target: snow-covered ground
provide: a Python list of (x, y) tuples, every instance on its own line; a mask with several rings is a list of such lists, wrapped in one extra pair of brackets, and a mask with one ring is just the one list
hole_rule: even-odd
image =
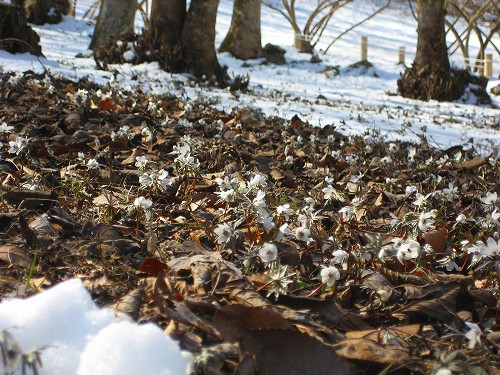
[(0, 362), (0, 372), (6, 369), (6, 374), (21, 374), (21, 354), (38, 348), (44, 366), (39, 369), (39, 374), (62, 375), (119, 375), (177, 375), (187, 373), (191, 355), (181, 352), (176, 342), (164, 334), (158, 327), (151, 323), (139, 325), (123, 317), (119, 320), (115, 319), (114, 314), (110, 309), (99, 309), (94, 303), (80, 280), (72, 278), (44, 292), (24, 300), (18, 299), (7, 300), (0, 303), (0, 344), (5, 352), (11, 351), (11, 359), (7, 365)]
[[(215, 90), (185, 86), (181, 89), (173, 82), (187, 80), (187, 77), (163, 72), (156, 63), (133, 66), (126, 64), (111, 67), (119, 73), (112, 84), (128, 87), (140, 86), (144, 91), (158, 94), (169, 92), (180, 94), (189, 99), (209, 97), (215, 100), (219, 109), (230, 111), (235, 108), (249, 106), (260, 108), (266, 114), (291, 118), (295, 114), (315, 125), (333, 124), (346, 133), (361, 135), (368, 129), (378, 129), (389, 139), (405, 139), (417, 142), (423, 134), (430, 143), (443, 148), (459, 144), (466, 144), (471, 139), (487, 152), (489, 145), (500, 145), (500, 110), (470, 104), (475, 98), (466, 96), (463, 101), (452, 103), (424, 102), (406, 99), (395, 95), (397, 88), (396, 82), (404, 68), (397, 64), (398, 48), (404, 46), (407, 52), (407, 64), (411, 64), (411, 59), (416, 47), (416, 22), (407, 11), (397, 10), (385, 11), (338, 40), (326, 55), (320, 52), (342, 31), (372, 13), (375, 8), (374, 4), (358, 0), (337, 12), (317, 49), (322, 62), (314, 64), (310, 62), (311, 55), (298, 53), (293, 47), (293, 31), (287, 22), (276, 12), (266, 7), (262, 8), (262, 30), (263, 44), (274, 43), (286, 49), (287, 65), (262, 65), (262, 58), (243, 63), (227, 53), (218, 55), (221, 64), (228, 66), (230, 75), (249, 75), (251, 93), (235, 96), (226, 90)], [(81, 18), (93, 1), (82, 0), (77, 2), (76, 19), (67, 18), (60, 24), (33, 27), (40, 35), (45, 58), (40, 62), (55, 75), (76, 79), (87, 77), (101, 84), (109, 84), (114, 73), (96, 70), (94, 60), (90, 57), (74, 58), (78, 54), (90, 56), (88, 49), (94, 24)], [(0, 51), (0, 65), (5, 70), (21, 71), (31, 69), (38, 71), (43, 69), (39, 61), (30, 55), (11, 55)], [(216, 43), (222, 42), (230, 23), (233, 1), (221, 0), (219, 8)], [(369, 37), (369, 60), (375, 66), (367, 72), (347, 67), (360, 59), (359, 41), (362, 34)], [(313, 1), (304, 0), (304, 6), (297, 9), (297, 17), (302, 26)], [(500, 66), (499, 56), (495, 55), (494, 74), (498, 77)], [(340, 68), (340, 76), (325, 71), (334, 66)], [(497, 86), (500, 80), (491, 78), (489, 87)], [(136, 25), (139, 30), (143, 24), (138, 14)], [(460, 56), (453, 56), (452, 61), (461, 63)], [(500, 107), (500, 96), (493, 100)]]
[[(297, 53), (292, 46), (293, 31), (280, 15), (264, 6), (262, 14), (263, 44), (274, 43), (286, 49), (287, 64), (280, 66), (262, 64), (262, 59), (249, 61), (245, 64), (226, 53), (219, 55), (220, 62), (229, 67), (230, 75), (250, 75), (250, 93), (235, 96), (226, 90), (187, 86), (180, 88), (173, 81), (188, 81), (188, 76), (165, 73), (155, 64), (112, 66), (118, 73), (114, 80), (112, 72), (96, 70), (92, 57), (76, 57), (76, 55), (89, 56), (88, 48), (94, 24), (81, 18), (94, 0), (79, 0), (75, 19), (67, 17), (58, 25), (33, 26), (40, 36), (45, 58), (38, 59), (28, 54), (12, 55), (0, 50), (0, 68), (4, 71), (49, 70), (54, 75), (76, 80), (85, 77), (98, 83), (131, 88), (140, 85), (143, 91), (159, 94), (167, 92), (179, 94), (189, 100), (205, 97), (213, 99), (219, 108), (229, 112), (235, 108), (249, 106), (261, 109), (264, 113), (289, 118), (296, 114), (313, 124), (321, 125), (332, 124), (343, 132), (360, 135), (370, 129), (378, 129), (389, 139), (405, 139), (417, 142), (423, 134), (433, 145), (444, 147), (468, 143), (471, 138), (483, 151), (500, 144), (500, 110), (468, 104), (469, 98), (454, 103), (422, 102), (396, 96), (396, 82), (404, 68), (397, 64), (398, 47), (405, 46), (410, 57), (416, 46), (416, 22), (402, 11), (389, 11), (381, 14), (345, 36), (325, 56), (319, 51), (320, 63), (310, 63), (310, 55)], [(175, 344), (156, 327), (115, 320), (110, 310), (98, 310), (78, 280), (72, 280), (27, 300), (8, 300), (0, 303), (0, 330), (7, 329), (15, 337), (24, 353), (36, 346), (49, 345), (43, 351), (44, 366), (40, 374), (182, 374), (187, 363)], [(326, 31), (320, 49), (346, 28), (370, 14), (375, 9), (364, 1), (358, 1), (339, 11)], [(375, 66), (367, 72), (347, 68), (359, 60), (359, 41), (361, 34), (369, 37), (369, 59)], [(230, 24), (232, 0), (221, 0), (217, 25), (217, 45), (221, 42)], [(297, 13), (302, 25), (308, 5)], [(341, 74), (335, 76), (326, 68), (338, 66)], [(498, 77), (500, 65), (497, 59), (493, 73)], [(491, 79), (489, 88), (499, 83), (500, 79)], [(500, 106), (500, 98), (494, 98), (496, 106)], [(141, 27), (140, 17), (136, 26)]]

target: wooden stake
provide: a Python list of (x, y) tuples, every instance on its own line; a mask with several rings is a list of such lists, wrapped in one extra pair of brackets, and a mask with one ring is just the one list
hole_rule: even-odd
[(484, 62), (485, 76), (488, 77), (494, 76), (493, 75), (493, 54), (486, 54), (485, 60)]
[(368, 61), (368, 37), (366, 36), (362, 36), (361, 39), (361, 61)]

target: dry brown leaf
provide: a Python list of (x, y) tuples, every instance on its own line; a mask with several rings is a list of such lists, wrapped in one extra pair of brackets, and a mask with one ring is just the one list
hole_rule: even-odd
[(448, 232), (447, 228), (440, 228), (432, 231), (425, 232), (422, 236), (426, 243), (430, 245), (436, 253), (441, 253), (444, 251), (448, 237)]
[(20, 247), (13, 245), (0, 245), (0, 260), (10, 265), (15, 265), (30, 269), (34, 259), (27, 254), (27, 251)]
[(383, 345), (368, 339), (349, 339), (335, 345), (337, 354), (347, 359), (364, 362), (368, 362), (372, 365), (382, 367), (390, 366), (393, 367), (398, 367), (403, 366), (410, 361), (410, 355), (406, 349), (393, 345)]

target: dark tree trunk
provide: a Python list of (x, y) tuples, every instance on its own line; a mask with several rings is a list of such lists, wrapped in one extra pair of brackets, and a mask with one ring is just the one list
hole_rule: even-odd
[(187, 71), (198, 77), (204, 76), (208, 79), (216, 78), (220, 83), (224, 78), (225, 72), (219, 64), (216, 53), (215, 46), (215, 28), (218, 4), (220, 0), (192, 0), (186, 19), (184, 23), (181, 37), (182, 55), (182, 59)]
[(11, 3), (25, 7), (27, 17), (29, 22), (39, 25), (46, 24), (44, 23), (55, 24), (62, 21), (62, 15), (67, 15), (71, 12), (72, 6), (71, 2), (68, 0), (15, 0)]
[(121, 34), (129, 33), (133, 31), (135, 14), (137, 9), (137, 0), (102, 0), (100, 10), (91, 44), (89, 48), (95, 51), (105, 46), (109, 41), (113, 41)]
[(460, 74), (455, 74), (450, 68), (446, 43), (444, 23), (446, 0), (417, 0), (418, 20), (418, 35), (417, 50), (415, 60), (411, 68), (407, 69), (403, 76), (398, 82), (399, 91), (403, 96), (423, 100), (435, 99), (441, 101), (458, 99), (463, 95), (465, 87), (464, 76)]
[(260, 57), (262, 53), (261, 40), (261, 0), (235, 0), (230, 28), (224, 40), (219, 48), (219, 52), (230, 52), (235, 58), (246, 60)]
[(153, 49), (158, 52), (161, 65), (169, 70), (174, 71), (181, 70), (182, 62), (181, 39), (182, 29), (186, 16), (186, 0), (153, 0), (152, 5), (149, 31)]
[(27, 52), (36, 55), (42, 55), (42, 51), (39, 42), (39, 37), (28, 24), (24, 9), (22, 7), (0, 2), (0, 48), (11, 53), (25, 53)]

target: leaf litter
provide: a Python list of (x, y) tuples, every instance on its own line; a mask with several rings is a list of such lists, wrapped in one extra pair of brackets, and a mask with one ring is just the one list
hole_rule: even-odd
[[(385, 142), (375, 128), (358, 137), (341, 135), (335, 125), (313, 128), (296, 116), (290, 119), (267, 117), (249, 108), (226, 113), (215, 110), (207, 102), (102, 87), (84, 80), (76, 83), (27, 72), (13, 84), (8, 74), (1, 75), (0, 122), (7, 124), (1, 127), (0, 192), (0, 289), (2, 298), (32, 295), (69, 278), (81, 278), (98, 306), (109, 306), (139, 322), (153, 322), (195, 355), (194, 374), (325, 374), (384, 373), (472, 373), (493, 373), (499, 366), (498, 313), (500, 254), (500, 170), (498, 160), (477, 153), (473, 143), (437, 151), (422, 138), (420, 143)], [(479, 327), (474, 337), (470, 327)]]

